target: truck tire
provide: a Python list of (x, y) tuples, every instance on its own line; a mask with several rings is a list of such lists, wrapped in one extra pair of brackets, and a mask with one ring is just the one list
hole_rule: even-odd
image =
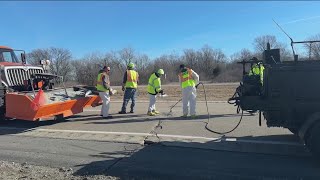
[(5, 119), (5, 111), (6, 113), (5, 100), (6, 89), (3, 85), (1, 86), (0, 84), (0, 121), (6, 120)]
[(317, 121), (308, 131), (305, 137), (305, 141), (306, 145), (313, 155), (319, 160), (320, 160), (320, 121)]
[(60, 114), (58, 115), (57, 115), (53, 118), (58, 122), (62, 122), (66, 121), (66, 118), (62, 115), (64, 114)]

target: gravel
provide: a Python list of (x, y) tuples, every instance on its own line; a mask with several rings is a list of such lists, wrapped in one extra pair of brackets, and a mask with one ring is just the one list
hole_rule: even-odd
[(1, 161), (0, 162), (0, 180), (39, 180), (37, 179), (46, 180), (114, 180), (119, 179), (119, 178), (108, 176), (96, 175), (98, 176), (73, 176), (73, 169), (71, 168), (67, 168), (63, 167), (59, 168), (54, 168), (39, 166), (31, 165), (26, 162), (21, 164), (13, 162)]

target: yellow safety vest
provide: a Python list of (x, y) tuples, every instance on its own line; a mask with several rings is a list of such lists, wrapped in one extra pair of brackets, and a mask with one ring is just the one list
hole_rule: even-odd
[(188, 67), (187, 71), (179, 73), (179, 77), (182, 85), (182, 88), (185, 88), (191, 86), (191, 87), (195, 87), (195, 81), (192, 77), (192, 69), (189, 69)]
[(161, 81), (159, 77), (158, 78), (154, 72), (150, 77), (148, 83), (147, 89), (149, 94), (155, 95), (158, 94), (161, 89)]
[(260, 81), (263, 85), (263, 82), (264, 68), (263, 64), (257, 65), (259, 64), (254, 64), (252, 67), (251, 71), (250, 69), (249, 75), (259, 75), (260, 77)]
[(125, 87), (128, 88), (135, 88), (135, 89), (137, 88), (138, 74), (135, 70), (127, 70), (127, 80), (125, 84)]
[(106, 89), (103, 85), (103, 76), (106, 75), (103, 71), (102, 73), (99, 73), (97, 78), (97, 82), (96, 89), (101, 92), (108, 92), (109, 90), (110, 89)]

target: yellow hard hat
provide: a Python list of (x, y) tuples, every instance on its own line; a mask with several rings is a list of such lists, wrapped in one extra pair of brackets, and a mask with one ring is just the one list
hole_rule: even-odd
[(164, 70), (163, 69), (159, 69), (157, 72), (158, 74), (163, 75), (164, 75)]

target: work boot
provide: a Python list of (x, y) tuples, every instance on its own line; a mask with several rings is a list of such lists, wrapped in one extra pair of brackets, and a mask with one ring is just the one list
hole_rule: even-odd
[(156, 114), (152, 112), (148, 111), (147, 115), (151, 116), (155, 116)]
[(187, 115), (183, 115), (180, 117), (184, 118), (187, 118)]
[(132, 111), (131, 109), (130, 113), (134, 113), (133, 109)]
[(151, 111), (155, 114), (160, 114), (160, 112), (155, 110)]
[(124, 111), (120, 111), (117, 113), (122, 114), (126, 114), (126, 112)]

